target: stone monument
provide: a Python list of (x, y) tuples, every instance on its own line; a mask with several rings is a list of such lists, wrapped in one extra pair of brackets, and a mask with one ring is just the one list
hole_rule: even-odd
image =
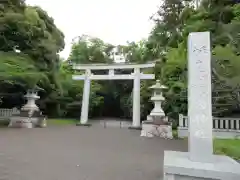
[(228, 156), (213, 155), (212, 117), (211, 86), (211, 57), (210, 36), (210, 32), (198, 32), (196, 33), (190, 33), (188, 40), (188, 79), (189, 77), (188, 86), (188, 103), (189, 129), (189, 152), (165, 151), (164, 160), (164, 180), (240, 180), (240, 164), (239, 164)]
[(157, 80), (156, 84), (149, 88), (153, 90), (153, 94), (151, 98), (151, 102), (152, 100), (154, 104), (154, 107), (150, 114), (147, 118), (147, 121), (143, 121), (142, 123), (142, 127), (141, 136), (150, 137), (158, 136), (159, 137), (165, 138), (172, 139), (172, 128), (171, 123), (168, 122), (168, 117), (166, 117), (161, 105), (162, 105), (162, 103), (165, 99), (162, 93), (164, 89), (167, 89), (167, 87), (161, 84), (160, 81), (161, 80)]
[(21, 114), (16, 114), (11, 116), (10, 119), (9, 127), (27, 128), (40, 127), (46, 127), (46, 117), (42, 115), (42, 114), (35, 102), (40, 98), (37, 94), (37, 92), (35, 89), (32, 89), (28, 90), (26, 95), (24, 96), (27, 100), (27, 103), (21, 108), (20, 113)]

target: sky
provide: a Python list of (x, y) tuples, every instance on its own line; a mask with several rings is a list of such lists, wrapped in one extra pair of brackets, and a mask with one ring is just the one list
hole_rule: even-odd
[(124, 44), (128, 41), (138, 41), (147, 37), (153, 26), (153, 22), (149, 19), (157, 10), (161, 0), (69, 0), (65, 1), (53, 0), (26, 0), (27, 4), (39, 6), (48, 12), (49, 16), (53, 17), (56, 25), (65, 35), (65, 41), (66, 45), (64, 51), (59, 54), (66, 59), (71, 51), (71, 43), (73, 38), (84, 34), (99, 38), (108, 43), (114, 44), (115, 45)]

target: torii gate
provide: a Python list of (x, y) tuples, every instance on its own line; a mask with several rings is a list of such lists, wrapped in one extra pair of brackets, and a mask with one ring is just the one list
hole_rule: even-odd
[[(155, 79), (155, 75), (153, 74), (145, 74), (141, 73), (141, 69), (147, 68), (151, 68), (155, 67), (155, 62), (150, 62), (152, 63), (140, 64), (77, 64), (73, 65), (73, 69), (76, 70), (85, 70), (85, 75), (73, 75), (72, 78), (74, 80), (84, 80), (84, 87), (82, 100), (81, 117), (79, 126), (80, 125), (87, 125), (88, 121), (89, 98), (90, 92), (90, 84), (91, 80), (133, 80), (134, 82), (133, 93), (133, 109), (132, 126), (131, 128), (137, 129), (141, 128), (140, 115), (140, 81), (143, 80), (151, 79)], [(114, 74), (114, 69), (134, 69), (134, 73), (128, 74)], [(90, 71), (92, 70), (109, 70), (109, 71), (108, 75), (95, 75)]]

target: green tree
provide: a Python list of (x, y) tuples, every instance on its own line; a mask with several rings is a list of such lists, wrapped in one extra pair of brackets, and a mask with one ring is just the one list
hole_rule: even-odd
[(12, 83), (11, 85), (14, 89), (16, 85), (23, 82), (25, 83), (24, 87), (21, 91), (26, 91), (26, 89), (37, 85), (45, 90), (42, 100), (44, 105), (46, 105), (46, 99), (49, 100), (53, 97), (57, 96), (61, 94), (57, 77), (57, 73), (59, 64), (59, 57), (58, 53), (64, 48), (64, 35), (55, 25), (53, 20), (45, 11), (38, 7), (27, 6), (23, 0), (6, 0), (1, 3), (0, 10), (0, 45), (0, 51), (9, 52), (0, 54), (1, 71), (2, 83), (6, 83), (10, 79)]
[(86, 35), (82, 35), (84, 36), (78, 37), (77, 41), (73, 43), (71, 52), (69, 58), (67, 59), (73, 63), (98, 63), (110, 63), (111, 61), (110, 57), (109, 59), (109, 54), (113, 46), (105, 43), (101, 40), (97, 38), (91, 37)]
[[(239, 8), (239, 4), (233, 1), (226, 0), (222, 1), (208, 1), (203, 0), (201, 4), (198, 8), (194, 8), (189, 2), (179, 2), (177, 1), (165, 0), (163, 4), (159, 9), (156, 24), (151, 34), (147, 43), (147, 47), (151, 50), (155, 57), (160, 58), (162, 61), (161, 68), (156, 69), (160, 72), (161, 79), (169, 86), (169, 91), (166, 93), (167, 99), (165, 106), (166, 111), (176, 114), (180, 112), (187, 113), (187, 80), (187, 37), (190, 32), (207, 31), (211, 31), (213, 52), (213, 66), (216, 77), (213, 81), (214, 109), (214, 114), (222, 114), (224, 108), (230, 113), (235, 108), (236, 102), (236, 97), (239, 87), (238, 83), (239, 77), (238, 73), (239, 47), (238, 37), (239, 31), (238, 24)], [(220, 104), (220, 96), (224, 96), (226, 100)]]

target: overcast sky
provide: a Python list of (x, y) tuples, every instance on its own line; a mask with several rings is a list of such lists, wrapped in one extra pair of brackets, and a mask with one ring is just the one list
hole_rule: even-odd
[(65, 1), (55, 0), (26, 0), (27, 4), (33, 5), (37, 5), (41, 7), (48, 12), (49, 15), (54, 18), (56, 26), (61, 29), (65, 35), (65, 39), (66, 45), (65, 50), (60, 54), (64, 57), (67, 58), (70, 51), (71, 43), (72, 39), (77, 36), (84, 34), (100, 38), (106, 42), (111, 43), (115, 45), (120, 44), (124, 44), (128, 41), (138, 41), (142, 39), (147, 37), (153, 25), (153, 23), (148, 19), (152, 15), (157, 11), (159, 4), (161, 0), (69, 0)]

